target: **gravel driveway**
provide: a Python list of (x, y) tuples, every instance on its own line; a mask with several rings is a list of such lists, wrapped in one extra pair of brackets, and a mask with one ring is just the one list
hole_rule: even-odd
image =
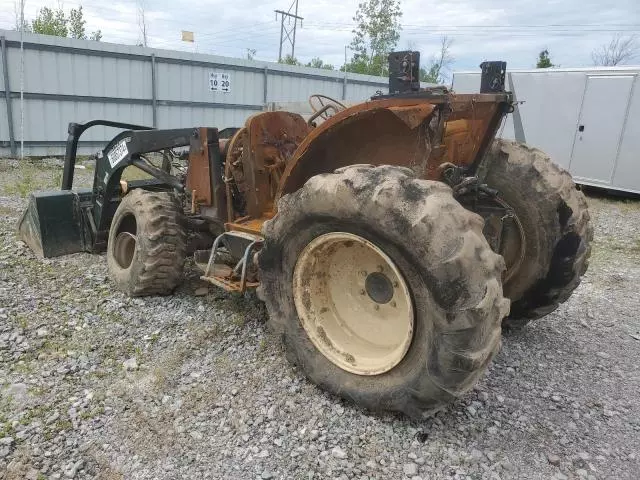
[[(115, 291), (108, 278), (104, 256), (78, 254), (51, 260), (39, 260), (15, 238), (15, 225), (30, 190), (55, 186), (62, 172), (56, 161), (18, 167), (16, 163), (0, 159), (0, 478), (122, 478), (319, 479), (324, 478), (437, 479), (442, 478), (495, 479), (640, 478), (640, 201), (590, 196), (590, 204), (597, 233), (590, 270), (571, 300), (554, 313), (519, 332), (505, 334), (502, 350), (477, 388), (447, 410), (426, 422), (416, 423), (399, 416), (369, 414), (318, 390), (286, 362), (277, 340), (266, 330), (264, 309), (258, 300), (224, 294), (203, 284), (192, 269), (174, 297), (130, 299)], [(90, 183), (92, 171), (78, 169), (79, 183)]]

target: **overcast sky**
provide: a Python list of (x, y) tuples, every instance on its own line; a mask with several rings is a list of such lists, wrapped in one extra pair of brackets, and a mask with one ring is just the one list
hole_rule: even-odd
[[(398, 48), (420, 50), (424, 58), (436, 52), (439, 39), (444, 33), (453, 39), (454, 70), (475, 69), (482, 60), (507, 60), (509, 68), (529, 68), (535, 66), (537, 54), (546, 47), (549, 51), (553, 62), (564, 67), (591, 66), (591, 50), (609, 41), (616, 32), (638, 35), (640, 44), (640, 0), (449, 0), (401, 0), (403, 28)], [(275, 18), (274, 9), (288, 10), (292, 0), (226, 0), (145, 0), (149, 47), (188, 50), (237, 57), (246, 56), (246, 48), (256, 49), (256, 59), (275, 61), (278, 55), (280, 24)], [(303, 27), (297, 29), (296, 58), (305, 62), (316, 56), (337, 66), (344, 64), (344, 47), (351, 42), (354, 15), (359, 0), (299, 0), (299, 15), (304, 17)], [(137, 24), (136, 0), (68, 0), (60, 3), (66, 11), (82, 4), (89, 32), (100, 28), (105, 42), (136, 44), (142, 39)], [(0, 28), (13, 28), (15, 23), (14, 0), (0, 0)], [(25, 17), (30, 21), (42, 6), (57, 6), (58, 2), (25, 0)], [(195, 44), (180, 42), (181, 30), (194, 31)], [(640, 64), (640, 55), (633, 63)]]

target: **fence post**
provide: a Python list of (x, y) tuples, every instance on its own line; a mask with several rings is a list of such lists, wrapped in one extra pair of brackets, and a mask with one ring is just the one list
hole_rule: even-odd
[(263, 102), (266, 106), (268, 98), (268, 67), (266, 66), (264, 67), (263, 84)]
[(345, 66), (344, 78), (343, 83), (342, 100), (346, 100), (347, 88), (347, 79), (346, 64)]
[(7, 53), (6, 38), (3, 36), (0, 37), (0, 47), (2, 54), (2, 68), (3, 72), (6, 106), (8, 127), (9, 131), (10, 150), (12, 156), (16, 156), (16, 146), (15, 141), (13, 120), (12, 105), (8, 66)]
[(151, 73), (152, 101), (152, 126), (157, 129), (157, 94), (156, 71), (156, 59), (155, 54), (151, 54)]

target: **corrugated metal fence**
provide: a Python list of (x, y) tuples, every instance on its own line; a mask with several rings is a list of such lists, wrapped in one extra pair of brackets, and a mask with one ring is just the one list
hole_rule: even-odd
[[(306, 101), (309, 95), (319, 93), (350, 102), (363, 101), (379, 90), (386, 91), (389, 85), (386, 78), (340, 72), (215, 56), (29, 34), (24, 34), (24, 134), (25, 156), (63, 155), (68, 122), (83, 122), (97, 118), (165, 128), (185, 127), (202, 125), (220, 127), (241, 126), (249, 115), (262, 110), (267, 103)], [(20, 37), (18, 32), (0, 30), (3, 75), (0, 76), (0, 94), (5, 101), (6, 115), (0, 113), (0, 156), (18, 155), (21, 135), (20, 80)], [(79, 146), (80, 153), (93, 153), (115, 134), (115, 130), (104, 127), (94, 127), (83, 136)]]

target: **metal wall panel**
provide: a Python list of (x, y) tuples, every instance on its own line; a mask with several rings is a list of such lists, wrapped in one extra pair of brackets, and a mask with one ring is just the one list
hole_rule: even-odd
[[(552, 160), (575, 175), (577, 183), (605, 187), (611, 189), (640, 193), (640, 163), (638, 159), (640, 123), (640, 97), (639, 90), (640, 67), (618, 67), (521, 70), (506, 72), (513, 82), (506, 87), (512, 90), (519, 104), (515, 113), (508, 116), (502, 137), (516, 139), (546, 152)], [(476, 72), (459, 72), (454, 75), (453, 89), (458, 93), (478, 93), (480, 85), (480, 74)], [(593, 133), (594, 128), (586, 125), (590, 121), (594, 124), (602, 120), (602, 126), (595, 128), (594, 147), (577, 149), (573, 146), (578, 140), (580, 123)], [(585, 97), (588, 78), (596, 79), (603, 84), (596, 100), (602, 105), (594, 109), (585, 109)], [(615, 100), (618, 106), (614, 114), (607, 109)], [(631, 93), (628, 83), (629, 79), (633, 79)], [(581, 114), (590, 118), (581, 121)], [(624, 84), (624, 89), (618, 84), (621, 79)], [(609, 146), (606, 150), (600, 149), (605, 144)]]
[[(171, 128), (202, 125), (224, 127), (242, 125), (248, 116), (263, 109), (265, 103), (277, 101), (306, 102), (309, 95), (319, 93), (343, 99), (344, 73), (339, 72), (207, 55), (87, 41), (31, 34), (25, 34), (24, 63), (25, 67), (24, 134), (26, 155), (63, 155), (68, 122), (82, 122), (99, 118), (152, 126), (154, 120), (152, 54), (155, 58), (156, 115), (158, 128)], [(0, 30), (0, 36), (6, 37), (8, 66), (12, 99), (15, 140), (20, 145), (20, 53), (18, 32)], [(348, 74), (346, 98), (349, 102), (364, 101), (378, 90), (386, 91), (388, 79), (364, 75)], [(96, 126), (82, 136), (79, 148), (81, 154), (93, 153), (114, 135), (115, 130)], [(0, 74), (0, 100), (3, 104), (0, 116), (0, 155), (10, 155), (3, 80)], [(209, 72), (230, 73), (232, 89), (227, 93), (209, 91)]]
[(621, 142), (619, 146), (618, 159), (613, 174), (613, 185), (623, 189), (637, 193), (640, 193), (640, 74), (635, 79), (632, 89), (631, 97), (625, 117), (624, 129)]

